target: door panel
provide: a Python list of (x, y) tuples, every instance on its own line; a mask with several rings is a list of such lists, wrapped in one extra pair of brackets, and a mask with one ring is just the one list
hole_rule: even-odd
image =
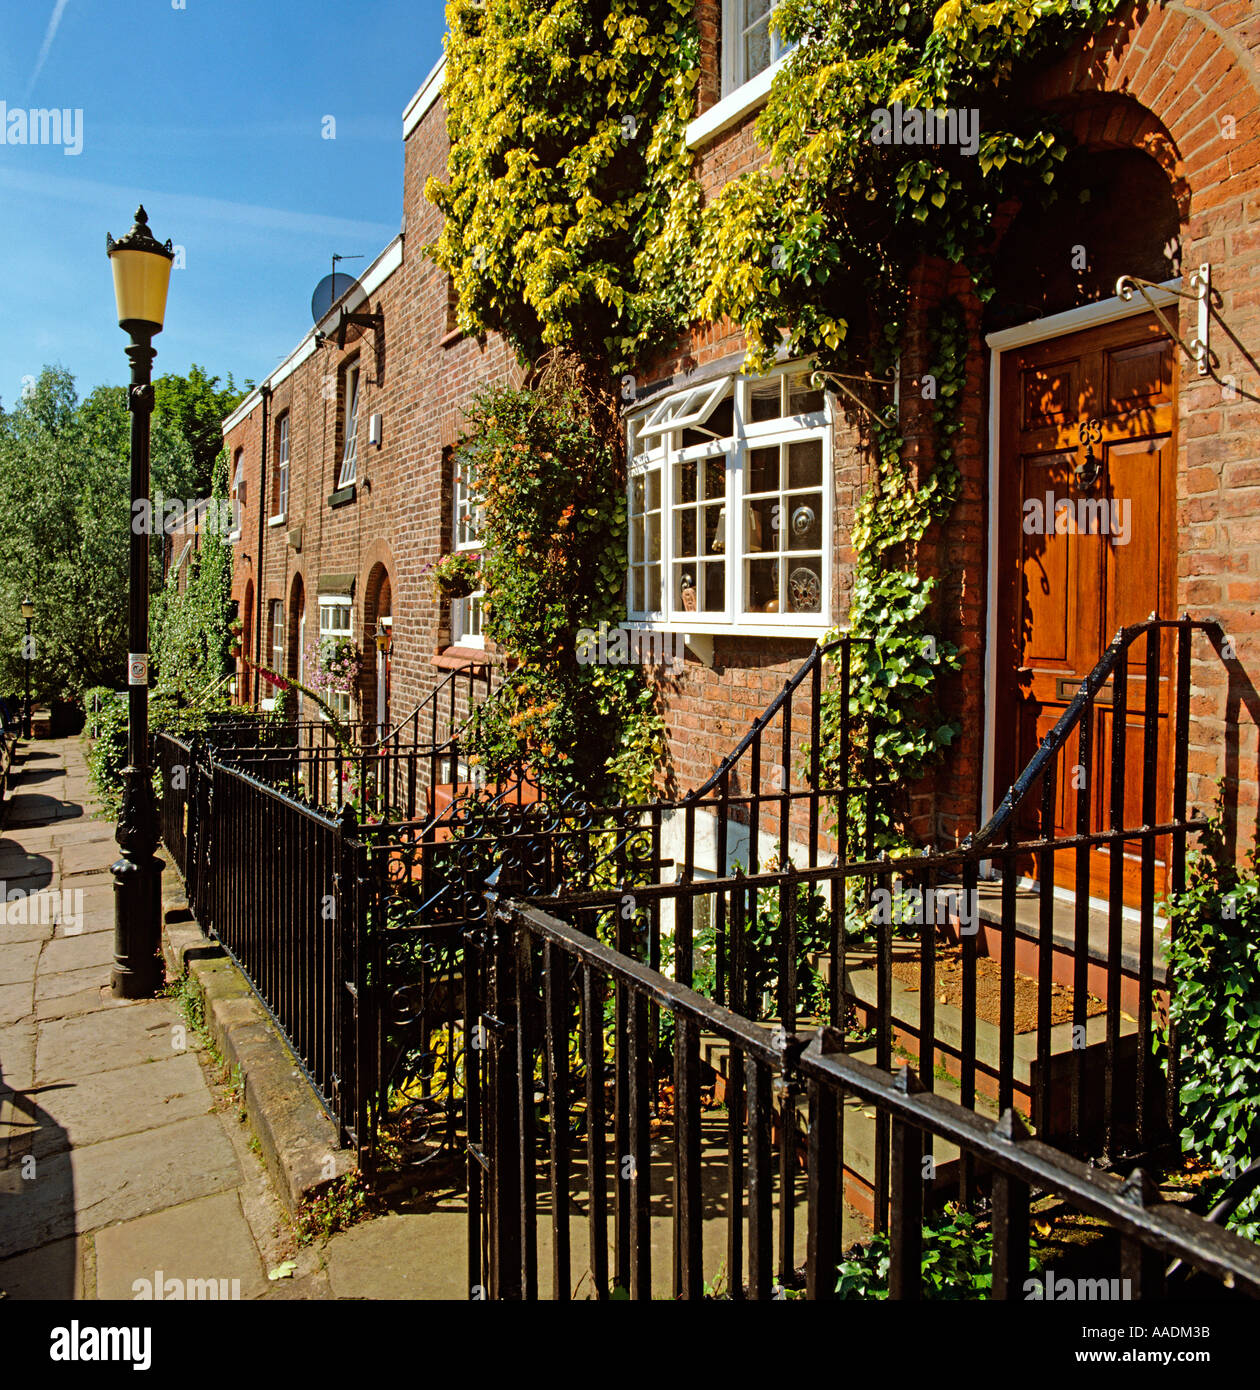
[[(998, 510), (999, 675), (995, 721), (998, 794), (1013, 781), (1059, 719), (1119, 628), (1152, 615), (1170, 616), (1175, 588), (1176, 355), (1152, 315), (1145, 314), (1002, 356)], [(1078, 771), (1075, 733), (1059, 759), (1055, 832), (1072, 835), (1076, 827), (1076, 785), (1085, 777), (1093, 830), (1109, 828), (1112, 717), (1110, 683), (1095, 703), (1091, 767)], [(1146, 709), (1146, 638), (1129, 649), (1123, 824), (1142, 825), (1142, 779)], [(1156, 815), (1169, 816), (1171, 777), (1167, 744), (1172, 646), (1166, 633), (1160, 641), (1159, 678), (1151, 697), (1159, 745)], [(1091, 855), (1091, 892), (1107, 895), (1110, 853), (1104, 849)], [(1136, 844), (1125, 874), (1125, 900), (1137, 901)], [(1057, 855), (1056, 875), (1070, 888), (1075, 874), (1070, 855)], [(1040, 798), (1021, 817), (1021, 831), (1036, 830)]]

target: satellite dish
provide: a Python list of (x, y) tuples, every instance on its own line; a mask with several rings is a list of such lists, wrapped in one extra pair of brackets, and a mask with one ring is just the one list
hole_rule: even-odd
[[(359, 340), (367, 326), (372, 326), (372, 316), (361, 312), (367, 301), (367, 294), (360, 282), (350, 274), (333, 269), (333, 272), (323, 277), (316, 286), (311, 299), (311, 314), (317, 330), (322, 329), (324, 336), (336, 338), (338, 348)], [(335, 256), (334, 266), (338, 260), (362, 258)]]
[(338, 272), (324, 276), (316, 287), (311, 300), (311, 312), (314, 322), (318, 325), (330, 312), (337, 301), (345, 297), (355, 288), (362, 289), (357, 279), (348, 273)]

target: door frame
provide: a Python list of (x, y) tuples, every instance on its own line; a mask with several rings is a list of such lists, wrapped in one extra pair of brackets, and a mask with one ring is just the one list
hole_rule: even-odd
[[(1152, 304), (1161, 309), (1177, 305), (1182, 278), (1177, 276), (1148, 291), (1150, 302), (1137, 294), (1129, 302), (1117, 296), (988, 334), (984, 340), (989, 352), (989, 413), (987, 481), (985, 659), (983, 733), (984, 737), (980, 825), (985, 824), (994, 812), (998, 800), (995, 779), (996, 747), (992, 735), (996, 726), (996, 705), (999, 675), (997, 646), (999, 485), (1002, 353), (1149, 312)], [(1055, 893), (1073, 897), (1071, 890), (1056, 887)], [(988, 876), (990, 866), (986, 861), (981, 870)]]

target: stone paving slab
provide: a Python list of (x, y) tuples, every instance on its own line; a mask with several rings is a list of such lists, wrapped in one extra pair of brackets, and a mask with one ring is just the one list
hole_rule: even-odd
[(37, 963), (43, 943), (40, 939), (10, 943), (0, 955), (0, 986), (24, 983), (34, 978)]
[(5, 920), (0, 920), (0, 948), (17, 942), (42, 941), (51, 938), (53, 931), (53, 923), (17, 921), (11, 923)]
[(34, 981), (22, 983), (0, 986), (0, 1026), (12, 1024), (31, 1014), (34, 1008), (33, 997)]
[(57, 1019), (62, 1019), (87, 1013), (117, 1002), (108, 993), (108, 975), (103, 981), (87, 988), (77, 990), (73, 993), (35, 1000), (35, 1019), (37, 1023)]
[(162, 999), (119, 1005), (98, 1015), (55, 1021), (40, 1025), (37, 1046), (37, 1076), (41, 1082), (74, 1078), (168, 1057), (171, 1052), (171, 1029), (180, 1021), (169, 1002)]
[(251, 1300), (267, 1292), (269, 1283), (236, 1192), (224, 1192), (99, 1231), (95, 1236), (97, 1293), (99, 1299), (136, 1299), (136, 1280), (147, 1280), (152, 1288), (157, 1270), (161, 1271), (163, 1286), (170, 1279), (179, 1280), (185, 1298), (197, 1296), (198, 1288), (189, 1288), (190, 1281), (225, 1280), (231, 1296), (233, 1281), (239, 1281), (239, 1298)]
[(112, 861), (118, 857), (118, 846), (94, 840), (68, 843), (59, 847), (62, 880), (70, 877), (99, 875), (104, 867), (102, 860)]
[(0, 1292), (6, 1301), (48, 1301), (77, 1300), (83, 1298), (82, 1237), (70, 1236), (29, 1252), (0, 1261)]
[(4, 819), (7, 828), (13, 830), (32, 825), (45, 824), (49, 821), (81, 815), (82, 808), (77, 803), (66, 803), (56, 796), (41, 792), (17, 792), (9, 799)]
[[(109, 983), (110, 975), (109, 956), (106, 961), (80, 969), (60, 971), (53, 973), (40, 972), (36, 985), (35, 997), (37, 1004), (66, 997), (87, 990), (95, 989), (99, 993), (100, 987)], [(106, 938), (106, 945), (113, 944)]]
[(0, 1228), (0, 1257), (23, 1252), (61, 1238), (123, 1221), (235, 1186), (242, 1182), (242, 1173), (216, 1116), (207, 1116), (178, 1121), (140, 1134), (114, 1139), (37, 1160), (35, 1178), (23, 1179), (20, 1164), (0, 1172), (0, 1193), (6, 1193), (6, 1220)]
[(19, 847), (6, 841), (0, 851), (0, 878), (8, 888), (15, 886), (25, 879), (52, 875), (54, 864), (49, 852), (41, 852), (28, 848)]
[(68, 972), (80, 972), (89, 967), (109, 966), (113, 959), (113, 940), (102, 932), (60, 935), (64, 928), (59, 928), (57, 937), (45, 945), (39, 963), (40, 977)]
[(25, 1087), (33, 1084), (34, 1072), (35, 1029), (32, 1021), (0, 1028), (0, 1092), (17, 1087)]
[(209, 1113), (211, 1102), (196, 1055), (188, 1051), (160, 1061), (114, 1070), (40, 1092), (37, 1099), (50, 1121), (47, 1133), (35, 1136), (34, 1152), (47, 1155), (72, 1145), (85, 1146)]
[(467, 1302), (467, 1211), (453, 1207), (408, 1214), (390, 1214), (354, 1227), (330, 1239), (325, 1255), (330, 1286), (334, 1297), (341, 1299), (453, 1299)]

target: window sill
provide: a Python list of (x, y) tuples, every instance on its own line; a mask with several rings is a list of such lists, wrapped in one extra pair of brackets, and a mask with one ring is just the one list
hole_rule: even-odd
[(687, 126), (685, 140), (688, 150), (698, 150), (766, 103), (774, 77), (786, 60), (786, 55), (743, 84), (695, 119)]
[(273, 516), (268, 519), (268, 527), (277, 527), (285, 524), (287, 517), (285, 512), (277, 515)]
[(443, 349), (448, 348), (463, 340), (467, 336), (463, 330), (457, 328), (447, 333), (439, 339), (438, 346)]
[(243, 533), (239, 530), (227, 533), (226, 540), (229, 544), (235, 544), (240, 542)]
[(328, 505), (333, 508), (345, 505), (354, 501), (356, 497), (356, 486), (353, 482), (334, 491), (328, 498)]
[(482, 648), (459, 645), (454, 645), (434, 655), (431, 663), (440, 670), (457, 670), (470, 665), (485, 666), (492, 664), (489, 654)]
[(624, 620), (620, 626), (630, 630), (655, 631), (713, 636), (798, 638), (806, 640), (816, 640), (824, 636), (830, 629), (828, 621), (810, 615), (808, 619), (793, 623), (778, 623), (755, 621), (717, 622), (688, 616), (685, 620), (646, 619), (630, 618)]

